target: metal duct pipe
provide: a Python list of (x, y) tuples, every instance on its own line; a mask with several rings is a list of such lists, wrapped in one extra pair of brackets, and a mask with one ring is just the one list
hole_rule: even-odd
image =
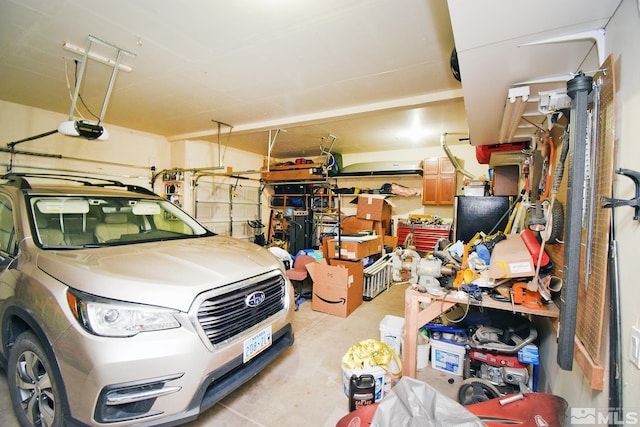
[(565, 233), (563, 279), (565, 285), (562, 289), (560, 301), (560, 329), (558, 345), (557, 363), (562, 370), (571, 370), (573, 365), (574, 345), (579, 284), (582, 228), (583, 187), (585, 176), (586, 144), (588, 120), (588, 96), (593, 87), (593, 78), (580, 73), (575, 77), (567, 82), (567, 94), (572, 100), (571, 105), (569, 129), (569, 159), (567, 195), (567, 214), (565, 220)]

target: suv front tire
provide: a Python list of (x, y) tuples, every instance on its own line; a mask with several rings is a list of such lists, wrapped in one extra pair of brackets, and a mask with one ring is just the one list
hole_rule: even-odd
[(27, 331), (18, 336), (9, 354), (7, 371), (9, 391), (12, 399), (14, 410), (21, 424), (25, 426), (63, 427), (63, 400), (59, 392), (60, 388), (58, 381), (59, 376), (55, 374), (54, 369), (51, 364), (37, 337), (32, 333)]

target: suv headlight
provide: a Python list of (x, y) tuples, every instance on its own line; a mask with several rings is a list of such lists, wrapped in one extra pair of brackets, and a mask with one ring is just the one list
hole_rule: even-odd
[(129, 337), (134, 336), (141, 332), (178, 328), (180, 324), (174, 315), (178, 311), (163, 308), (139, 304), (129, 303), (97, 297), (76, 291), (68, 290), (67, 295), (68, 302), (74, 316), (87, 331), (98, 336), (119, 337)]

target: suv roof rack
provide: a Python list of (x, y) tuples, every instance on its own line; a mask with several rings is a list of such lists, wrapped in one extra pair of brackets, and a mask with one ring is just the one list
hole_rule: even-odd
[(32, 187), (26, 178), (39, 178), (75, 182), (86, 186), (105, 187), (111, 187), (109, 186), (124, 188), (132, 192), (149, 195), (158, 195), (147, 188), (135, 185), (125, 184), (119, 181), (97, 177), (62, 174), (32, 173), (19, 173), (13, 172), (2, 175), (2, 179), (6, 179), (8, 183), (24, 191), (32, 190)]

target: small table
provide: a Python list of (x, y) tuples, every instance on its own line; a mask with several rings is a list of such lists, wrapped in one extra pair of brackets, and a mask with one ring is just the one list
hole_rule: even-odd
[(456, 304), (470, 304), (474, 306), (535, 315), (551, 318), (557, 320), (559, 316), (559, 308), (553, 303), (546, 304), (543, 308), (531, 308), (517, 304), (513, 305), (509, 302), (497, 301), (489, 297), (484, 297), (481, 303), (467, 297), (459, 298), (453, 293), (441, 297), (417, 291), (414, 287), (409, 287), (405, 292), (405, 316), (403, 350), (403, 375), (415, 378), (417, 369), (417, 336), (419, 328), (436, 318)]

